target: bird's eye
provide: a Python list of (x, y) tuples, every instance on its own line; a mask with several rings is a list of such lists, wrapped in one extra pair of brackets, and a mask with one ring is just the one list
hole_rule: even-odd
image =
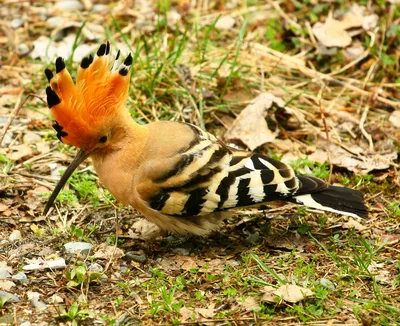
[(101, 143), (105, 143), (107, 140), (107, 136), (102, 136), (101, 138), (100, 136), (99, 142)]

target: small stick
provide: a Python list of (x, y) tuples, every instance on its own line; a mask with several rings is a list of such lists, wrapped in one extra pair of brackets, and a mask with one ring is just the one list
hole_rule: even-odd
[(6, 133), (10, 126), (13, 121), (18, 114), (20, 110), (24, 105), (29, 98), (32, 97), (36, 97), (44, 101), (43, 98), (37, 95), (32, 93), (28, 94), (22, 102), (21, 101), (24, 91), (25, 90), (21, 90), (21, 92), (19, 93), (17, 101), (14, 107), (14, 109), (4, 127), (1, 133), (0, 138), (0, 146), (2, 142)]
[(322, 108), (321, 102), (322, 94), (324, 87), (324, 85), (320, 90), (318, 94), (319, 104), (320, 111), (321, 113), (321, 117), (324, 125), (327, 141), (327, 151), (330, 168), (329, 170), (329, 174), (328, 183), (331, 184), (332, 174), (333, 170), (332, 157), (331, 155), (330, 140), (328, 128), (326, 121), (326, 119), (323, 111)]

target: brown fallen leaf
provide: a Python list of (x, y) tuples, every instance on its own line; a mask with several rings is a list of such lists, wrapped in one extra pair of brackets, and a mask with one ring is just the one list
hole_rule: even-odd
[(345, 29), (341, 22), (333, 18), (331, 13), (327, 18), (325, 23), (318, 22), (313, 25), (312, 30), (313, 33), (317, 39), (323, 46), (328, 47), (346, 47), (351, 44), (352, 40), (351, 36), (349, 34)]
[(224, 16), (219, 19), (215, 25), (215, 28), (219, 30), (230, 30), (235, 24), (235, 20), (233, 17), (229, 16)]
[(0, 280), (0, 289), (6, 291), (10, 291), (14, 286), (15, 288), (15, 283), (11, 281), (7, 280)]
[(174, 261), (175, 259), (176, 264), (182, 269), (188, 271), (189, 271), (194, 268), (196, 268), (201, 265), (201, 262), (197, 259), (194, 257), (180, 255), (176, 255)]
[(282, 108), (285, 105), (282, 99), (277, 97), (270, 93), (262, 93), (257, 97), (244, 109), (242, 111), (235, 120), (232, 125), (227, 131), (223, 137), (227, 140), (239, 140), (245, 144), (250, 150), (253, 150), (259, 146), (272, 141), (277, 137), (278, 130), (272, 131), (269, 129), (265, 118), (268, 108), (269, 109), (275, 104)]
[(369, 15), (366, 14), (366, 7), (353, 4), (351, 8), (337, 19), (333, 18), (332, 12), (330, 12), (325, 22), (326, 23), (317, 22), (312, 29), (313, 33), (321, 44), (326, 47), (348, 47), (352, 42), (352, 32), (346, 30), (357, 28), (367, 30), (373, 30), (377, 25), (379, 17), (375, 14)]
[(266, 302), (273, 303), (277, 302), (275, 294), (276, 288), (275, 288), (271, 286), (265, 286), (262, 288), (262, 292), (263, 294), (260, 299), (260, 300)]
[(283, 300), (287, 302), (294, 303), (298, 302), (306, 298), (314, 295), (314, 293), (309, 289), (303, 288), (299, 286), (290, 284), (287, 284), (282, 286), (274, 292), (275, 295), (279, 297)]
[(96, 251), (93, 256), (98, 259), (103, 259), (108, 260), (112, 258), (113, 260), (118, 259), (124, 256), (124, 251), (114, 246), (107, 246), (104, 242), (97, 247)]
[(239, 302), (246, 310), (247, 311), (253, 311), (253, 309), (259, 307), (260, 305), (256, 298), (252, 297), (246, 297), (244, 301), (243, 302)]
[(351, 217), (350, 217), (348, 221), (343, 224), (342, 227), (346, 229), (350, 229), (353, 228), (358, 231), (362, 231), (366, 229), (367, 229), (367, 227), (363, 225), (359, 222)]
[(194, 312), (186, 307), (184, 306), (180, 309), (179, 313), (180, 317), (180, 322), (184, 323), (190, 320), (194, 314)]
[(400, 129), (400, 110), (395, 110), (397, 111), (392, 112), (389, 118), (389, 122), (395, 127)]
[[(357, 173), (366, 174), (373, 170), (383, 170), (389, 168), (397, 157), (397, 152), (395, 151), (383, 154), (373, 153), (367, 153), (365, 149), (351, 144), (342, 144), (351, 149), (352, 153), (337, 145), (331, 143), (330, 148), (332, 159), (332, 164), (336, 166), (343, 167), (349, 170)], [(307, 157), (312, 161), (320, 162), (322, 163), (329, 162), (327, 150), (327, 145), (325, 141), (323, 141), (318, 144), (318, 149)]]
[(295, 248), (300, 252), (304, 252), (304, 247), (308, 245), (310, 242), (308, 237), (304, 236), (292, 235), (281, 237), (283, 236), (270, 236), (265, 238), (265, 240), (268, 246), (279, 249), (293, 250)]
[(384, 263), (377, 263), (373, 260), (368, 267), (368, 271), (374, 274), (376, 274), (375, 276), (375, 280), (381, 284), (389, 284), (393, 281), (392, 278), (393, 278), (391, 274), (388, 270), (382, 269), (386, 266), (385, 265)]
[(209, 304), (211, 305), (207, 308), (195, 308), (195, 312), (201, 315), (202, 317), (207, 318), (211, 318), (215, 316), (215, 304), (213, 303), (214, 304)]
[(7, 154), (6, 155), (7, 158), (11, 160), (16, 161), (21, 160), (21, 159), (30, 157), (33, 155), (33, 151), (31, 147), (30, 146), (25, 144), (20, 144), (22, 145), (15, 145), (10, 147), (11, 152)]

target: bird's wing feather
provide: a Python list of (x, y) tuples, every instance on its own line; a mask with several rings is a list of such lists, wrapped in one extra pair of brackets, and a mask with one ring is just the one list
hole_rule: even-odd
[[(255, 205), (274, 200), (283, 199), (294, 195), (300, 186), (299, 180), (292, 169), (285, 164), (262, 155), (247, 152), (235, 151), (221, 143), (213, 136), (199, 129), (192, 129), (197, 133), (198, 141), (184, 151), (163, 159), (158, 158), (148, 162), (148, 169), (153, 178), (146, 178), (147, 184), (138, 184), (136, 188), (144, 201), (153, 209), (167, 215), (185, 217), (204, 215), (230, 208)], [(152, 170), (161, 172), (153, 173)], [(147, 180), (151, 179), (151, 185)]]

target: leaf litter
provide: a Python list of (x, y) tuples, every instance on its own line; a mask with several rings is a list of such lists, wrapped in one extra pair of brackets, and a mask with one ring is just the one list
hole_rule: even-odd
[[(390, 208), (399, 200), (395, 191), (384, 188), (385, 182), (395, 185), (398, 181), (399, 95), (393, 81), (394, 73), (364, 46), (366, 34), (381, 45), (383, 32), (377, 22), (377, 6), (367, 7), (352, 5), (349, 9), (322, 14), (311, 22), (292, 8), (289, 3), (252, 5), (243, 8), (233, 2), (223, 7), (204, 2), (203, 8), (194, 8), (187, 0), (174, 3), (166, 15), (165, 37), (159, 45), (154, 35), (162, 23), (156, 16), (161, 12), (149, 1), (143, 1), (110, 3), (107, 11), (95, 10), (96, 1), (72, 1), (82, 8), (80, 14), (57, 3), (5, 6), (4, 13), (9, 17), (15, 17), (18, 10), (25, 12), (22, 18), (0, 32), (1, 54), (5, 64), (0, 67), (0, 124), (4, 126), (22, 89), (28, 89), (43, 97), (46, 81), (41, 72), (57, 56), (69, 57), (83, 19), (87, 20), (74, 53), (73, 62), (94, 51), (104, 38), (104, 31), (111, 32), (114, 43), (125, 53), (148, 36), (147, 43), (136, 53), (144, 60), (136, 66), (130, 104), (141, 108), (137, 118), (143, 121), (165, 119), (165, 106), (171, 106), (166, 117), (184, 121), (184, 110), (172, 103), (190, 103), (190, 121), (200, 124), (202, 120), (209, 131), (221, 129), (225, 139), (262, 152), (269, 152), (293, 159), (306, 157), (333, 164), (347, 175), (373, 173), (381, 181), (356, 184), (366, 194), (373, 218), (367, 222), (330, 217), (325, 223), (290, 207), (273, 209), (271, 214), (285, 215), (267, 222), (254, 210), (243, 211), (246, 223), (241, 215), (207, 239), (193, 239), (175, 248), (163, 246), (163, 234), (139, 224), (125, 239), (123, 230), (117, 228), (115, 215), (137, 223), (140, 219), (129, 212), (102, 202), (98, 207), (65, 204), (52, 211), (47, 219), (40, 214), (46, 199), (40, 195), (53, 187), (61, 169), (70, 160), (71, 152), (51, 135), (47, 111), (40, 99), (33, 98), (9, 127), (5, 135), (0, 154), (5, 157), (0, 174), (0, 259), (5, 258), (7, 268), (16, 271), (30, 265), (38, 268), (28, 272), (28, 285), (15, 284), (8, 292), (0, 291), (1, 303), (7, 317), (17, 311), (19, 321), (28, 320), (40, 322), (60, 314), (52, 305), (54, 292), (61, 294), (57, 301), (67, 308), (86, 297), (84, 306), (98, 316), (123, 317), (123, 310), (146, 323), (170, 323), (173, 317), (183, 322), (208, 322), (217, 318), (226, 318), (238, 323), (261, 319), (258, 311), (266, 304), (275, 323), (287, 317), (300, 322), (298, 315), (277, 309), (279, 303), (291, 308), (307, 307), (314, 302), (312, 291), (324, 277), (337, 282), (340, 294), (349, 291), (336, 278), (336, 265), (310, 237), (292, 229), (287, 215), (312, 227), (311, 234), (327, 248), (334, 242), (340, 256), (353, 257), (346, 249), (354, 231), (372, 243), (382, 235), (393, 242), (381, 248), (376, 261), (385, 261), (385, 266), (377, 265), (371, 272), (388, 298), (396, 298), (396, 266), (391, 260), (399, 245), (396, 233), (400, 225)], [(190, 44), (176, 62), (191, 70), (188, 98), (168, 98), (169, 90), (182, 89), (182, 82), (160, 73), (155, 90), (160, 99), (150, 100), (143, 83), (162, 60), (158, 55), (168, 51), (169, 43), (193, 21), (209, 28), (209, 35), (218, 46), (208, 44), (202, 57), (202, 31), (189, 36)], [(91, 264), (108, 265), (104, 273), (110, 282), (102, 282), (100, 287), (90, 285), (85, 293), (65, 291), (66, 278), (63, 268), (49, 268), (49, 261), (64, 259), (68, 268), (83, 257), (63, 257), (62, 244), (77, 240), (91, 241), (97, 255), (89, 258)], [(334, 40), (349, 63), (336, 62), (330, 67), (322, 65), (314, 55), (328, 41), (310, 33), (306, 36), (296, 30), (320, 22), (323, 33), (328, 34), (336, 28), (343, 39)], [(311, 268), (310, 254), (317, 258), (318, 268), (312, 273), (310, 289), (291, 284), (276, 284), (276, 279), (246, 261), (251, 249), (280, 277), (304, 274), (297, 266), (307, 262)], [(325, 312), (334, 316), (328, 323), (343, 320), (357, 322), (353, 307), (365, 308), (352, 300), (345, 301), (341, 312), (329, 310), (329, 306), (336, 306), (336, 294), (332, 291), (323, 302)], [(367, 280), (355, 277), (358, 298), (371, 300), (370, 285)], [(167, 313), (159, 288), (175, 289), (171, 301), (179, 307)], [(26, 317), (25, 311), (35, 311), (35, 302), (26, 300), (37, 291), (37, 283), (41, 288), (39, 304), (47, 312)], [(247, 14), (251, 18), (240, 48), (232, 40), (238, 39), (242, 20)], [(327, 154), (328, 147), (319, 107), (325, 111), (330, 140), (331, 163)], [(362, 133), (361, 119), (366, 103), (370, 106), (365, 118), (365, 131), (372, 137), (373, 151)], [(273, 40), (265, 38), (265, 31), (273, 28), (266, 22), (278, 19), (279, 30)], [(277, 51), (272, 41), (278, 40), (287, 47), (294, 35), (300, 47)], [(127, 250), (145, 253), (143, 262), (128, 261)], [(155, 45), (159, 50), (151, 55), (151, 65), (145, 69), (145, 53)], [(21, 229), (22, 238), (12, 242), (8, 239), (15, 228)], [(255, 274), (260, 279), (274, 285), (269, 287), (250, 281)], [(247, 241), (248, 234), (260, 234), (261, 240), (254, 243)], [(29, 141), (28, 132), (36, 134), (44, 141)], [(375, 305), (373, 316), (378, 320), (384, 313)], [(218, 35), (210, 26), (220, 14), (217, 27)], [(337, 226), (351, 230), (333, 233)], [(232, 300), (228, 295), (233, 287), (237, 291)], [(330, 59), (322, 51), (322, 61)], [(379, 70), (388, 74), (379, 78)], [(143, 237), (142, 230), (151, 230)], [(90, 313), (89, 324), (95, 319)], [(162, 68), (168, 71), (168, 63)]]

